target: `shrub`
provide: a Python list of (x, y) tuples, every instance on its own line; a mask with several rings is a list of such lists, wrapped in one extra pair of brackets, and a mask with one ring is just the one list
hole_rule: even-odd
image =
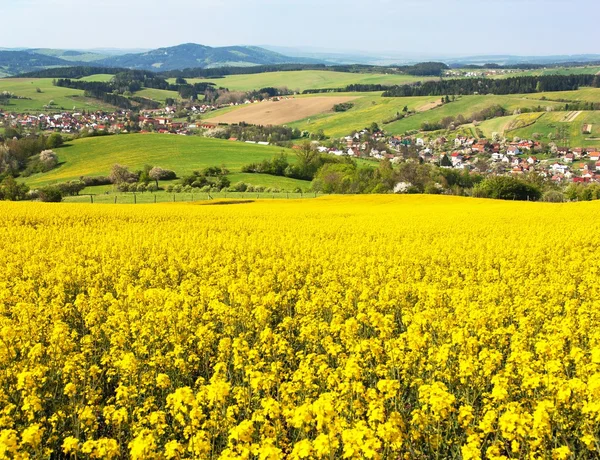
[(543, 194), (542, 201), (546, 202), (555, 203), (561, 203), (566, 201), (565, 195), (562, 192), (554, 190), (550, 190)]
[(42, 202), (61, 202), (63, 197), (60, 189), (56, 186), (48, 186), (38, 190), (38, 199)]
[(507, 176), (495, 176), (486, 178), (480, 183), (475, 186), (473, 193), (476, 197), (510, 200), (531, 201), (538, 201), (541, 197), (541, 191), (537, 186), (516, 178)]

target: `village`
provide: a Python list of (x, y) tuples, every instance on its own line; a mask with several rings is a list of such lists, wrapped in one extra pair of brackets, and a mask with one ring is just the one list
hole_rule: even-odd
[[(552, 144), (545, 145), (537, 141), (525, 139), (481, 139), (459, 135), (453, 139), (442, 136), (433, 138), (421, 137), (417, 134), (402, 136), (389, 136), (377, 126), (357, 131), (341, 139), (311, 140), (319, 153), (375, 160), (389, 159), (393, 164), (405, 161), (416, 161), (433, 164), (440, 167), (472, 171), (483, 174), (508, 175), (519, 175), (535, 173), (556, 183), (579, 182), (600, 182), (600, 148), (563, 147)], [(111, 112), (84, 112), (33, 115), (0, 112), (0, 124), (24, 133), (53, 132), (76, 136), (139, 133), (153, 132), (163, 134), (188, 135), (210, 135), (219, 125), (201, 120), (201, 116), (221, 107), (208, 104), (196, 104), (182, 109), (174, 106), (137, 112), (122, 110)], [(244, 142), (268, 145), (269, 142), (246, 140)], [(309, 139), (309, 133), (301, 133)], [(239, 141), (236, 137), (229, 141)]]

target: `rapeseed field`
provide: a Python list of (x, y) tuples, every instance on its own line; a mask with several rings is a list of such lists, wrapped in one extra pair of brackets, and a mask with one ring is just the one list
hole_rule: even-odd
[(206, 206), (194, 204), (115, 205), (0, 203), (0, 458), (265, 459), (430, 459), (552, 459), (599, 457), (600, 396), (600, 203), (543, 204), (426, 196), (364, 196)]

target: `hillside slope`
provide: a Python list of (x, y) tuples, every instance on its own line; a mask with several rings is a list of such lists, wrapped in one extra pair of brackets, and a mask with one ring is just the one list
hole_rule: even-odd
[(189, 68), (207, 68), (227, 66), (244, 66), (295, 63), (316, 63), (321, 61), (302, 58), (292, 58), (258, 47), (235, 46), (231, 47), (219, 47), (215, 48), (196, 44), (189, 43), (173, 47), (156, 49), (145, 53), (130, 54), (111, 57), (98, 62), (98, 64), (113, 67), (120, 67), (145, 70), (160, 70), (165, 71)]

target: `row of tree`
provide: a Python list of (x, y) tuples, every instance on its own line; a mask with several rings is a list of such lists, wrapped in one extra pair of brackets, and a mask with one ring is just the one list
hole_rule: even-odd
[(522, 76), (499, 79), (476, 78), (430, 81), (419, 84), (397, 86), (388, 90), (383, 93), (383, 97), (435, 96), (454, 95), (489, 94), (503, 95), (542, 92), (569, 91), (578, 89), (582, 86), (589, 86), (600, 87), (600, 77), (593, 75), (553, 75), (549, 76)]

